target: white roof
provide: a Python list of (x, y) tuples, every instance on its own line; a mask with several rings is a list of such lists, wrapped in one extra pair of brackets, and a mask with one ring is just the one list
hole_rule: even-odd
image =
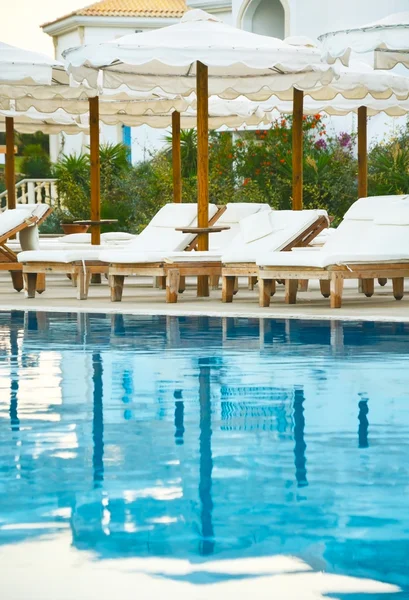
[[(79, 83), (86, 81), (91, 86), (115, 89), (124, 84), (137, 91), (149, 91), (158, 86), (167, 93), (188, 95), (196, 89), (196, 62), (200, 61), (209, 67), (209, 93), (232, 99), (242, 94), (253, 99), (266, 99), (273, 93), (279, 94), (295, 87), (305, 90), (322, 83), (327, 84), (333, 79), (333, 71), (320, 60), (320, 51), (315, 48), (293, 46), (275, 38), (255, 34), (234, 28), (201, 10), (192, 10), (187, 12), (178, 24), (151, 31), (133, 34), (108, 42), (84, 46), (66, 51), (64, 55), (68, 70)], [(103, 83), (99, 78), (100, 68), (103, 72)]]
[(334, 62), (338, 57), (347, 65), (351, 51), (358, 53), (365, 53), (375, 51), (375, 64), (376, 68), (390, 69), (400, 62), (409, 68), (409, 12), (402, 12), (390, 15), (378, 21), (367, 24), (360, 27), (326, 33), (318, 37), (323, 45), (323, 56), (329, 62)]

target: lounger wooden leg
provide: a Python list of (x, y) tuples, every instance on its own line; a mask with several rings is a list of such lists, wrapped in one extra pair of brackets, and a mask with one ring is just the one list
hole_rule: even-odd
[(12, 281), (13, 287), (16, 291), (20, 292), (24, 287), (24, 284), (22, 271), (11, 271), (10, 273)]
[(330, 285), (330, 281), (328, 280), (320, 280), (320, 287), (321, 293), (324, 298), (329, 298), (331, 293)]
[(77, 285), (77, 300), (86, 300), (88, 296), (89, 287), (91, 280), (91, 274), (89, 271), (85, 271), (81, 270), (78, 274)]
[(238, 292), (239, 286), (239, 278), (237, 277), (235, 277), (234, 282), (234, 286), (233, 293), (235, 296)]
[(387, 284), (387, 278), (378, 278), (378, 281), (379, 285), (383, 287), (384, 286)]
[(184, 276), (180, 276), (179, 283), (179, 293), (183, 293), (185, 291), (186, 287), (186, 277)]
[(230, 303), (233, 301), (233, 297), (235, 277), (233, 276), (223, 276), (222, 279), (222, 302), (226, 303)]
[(396, 300), (400, 300), (403, 298), (404, 294), (404, 278), (400, 277), (398, 278), (394, 278), (392, 279), (393, 289), (393, 293)]
[(159, 277), (158, 278), (158, 285), (159, 289), (166, 290), (167, 282), (166, 276), (161, 276)]
[(45, 273), (39, 273), (37, 274), (36, 291), (37, 293), (42, 294), (46, 289), (46, 277)]
[(309, 281), (308, 279), (302, 279), (304, 280), (299, 280), (298, 285), (298, 291), (301, 292), (306, 292), (308, 291)]
[(109, 284), (110, 288), (111, 302), (120, 302), (122, 299), (124, 283), (125, 277), (121, 275), (109, 275)]
[(211, 289), (214, 290), (218, 290), (219, 286), (220, 278), (218, 275), (215, 275), (210, 277), (211, 285)]
[(364, 293), (366, 297), (371, 297), (374, 293), (374, 279), (363, 279), (362, 281), (363, 289), (363, 293)]
[(273, 280), (269, 279), (265, 279), (259, 278), (259, 307), (269, 307), (272, 293)]
[(255, 276), (251, 276), (253, 277), (249, 277), (249, 282), (248, 286), (249, 290), (253, 291), (255, 286), (257, 283), (258, 278)]
[(202, 275), (197, 277), (197, 297), (208, 297), (209, 295), (209, 276), (205, 275)]
[(298, 279), (287, 279), (285, 282), (285, 303), (288, 304), (295, 304), (296, 302), (298, 286)]
[(343, 277), (333, 273), (330, 284), (331, 294), (330, 304), (331, 308), (341, 308), (342, 304), (342, 300), (344, 281)]
[(25, 294), (27, 298), (35, 298), (37, 275), (36, 273), (26, 273), (23, 275), (24, 281)]
[(167, 273), (166, 284), (166, 303), (177, 303), (178, 299), (178, 293), (180, 282), (180, 271), (177, 269), (169, 269)]
[(76, 273), (72, 273), (70, 279), (71, 277), (71, 282), (73, 287), (77, 287), (77, 285), (78, 275)]

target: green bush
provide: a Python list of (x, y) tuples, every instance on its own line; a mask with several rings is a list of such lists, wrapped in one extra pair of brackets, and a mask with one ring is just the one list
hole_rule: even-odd
[(46, 178), (51, 178), (51, 164), (49, 155), (40, 144), (30, 144), (24, 147), (22, 159), (20, 164), (20, 168), (24, 174), (25, 178), (33, 179)]
[(409, 193), (409, 120), (405, 127), (401, 129), (397, 136), (373, 146), (369, 155), (369, 174), (368, 183), (370, 195), (406, 194)]

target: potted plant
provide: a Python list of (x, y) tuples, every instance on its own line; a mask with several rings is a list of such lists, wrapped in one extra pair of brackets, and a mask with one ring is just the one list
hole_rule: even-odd
[(60, 210), (60, 226), (64, 233), (65, 234), (84, 233), (88, 231), (89, 225), (83, 224), (75, 223), (76, 220), (80, 220), (80, 217), (76, 217), (71, 214), (68, 210)]

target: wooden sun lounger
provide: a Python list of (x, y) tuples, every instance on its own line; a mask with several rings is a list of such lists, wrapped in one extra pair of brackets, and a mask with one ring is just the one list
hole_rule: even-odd
[[(237, 281), (238, 277), (248, 277), (251, 282), (251, 287), (253, 287), (255, 282), (259, 279), (259, 267), (254, 263), (232, 263), (230, 264), (223, 264), (221, 271), (222, 281), (222, 301), (226, 303), (232, 302), (234, 294), (237, 290)], [(315, 222), (281, 250), (281, 252), (286, 252), (290, 251), (294, 248), (301, 247), (307, 247), (316, 236), (328, 227), (328, 219), (324, 216), (320, 216)], [(279, 276), (278, 280), (284, 279)]]
[[(207, 276), (218, 282), (219, 278), (223, 276), (222, 296), (224, 302), (232, 301), (233, 295), (237, 289), (237, 280), (239, 275), (258, 279), (258, 268), (256, 264), (246, 264), (224, 265), (217, 261), (182, 261), (171, 263), (162, 262), (127, 265), (111, 263), (109, 270), (109, 282), (111, 290), (111, 302), (121, 302), (125, 275), (132, 275), (138, 276), (149, 275), (162, 278), (162, 288), (166, 290), (166, 302), (171, 303), (176, 303), (178, 299), (178, 293), (182, 293), (185, 289), (185, 277), (190, 276)], [(321, 215), (312, 225), (305, 230), (282, 250), (289, 251), (293, 248), (306, 246), (324, 229), (328, 226), (328, 218)]]
[[(118, 265), (118, 269), (108, 263), (96, 260), (87, 260), (83, 261), (74, 261), (69, 263), (49, 262), (44, 261), (22, 263), (25, 290), (28, 298), (34, 298), (38, 287), (40, 276), (42, 281), (46, 274), (58, 274), (69, 275), (74, 287), (77, 287), (77, 300), (83, 300), (87, 299), (92, 276), (105, 275), (111, 274), (119, 277), (114, 285), (116, 291), (111, 290), (111, 300), (114, 296), (119, 301), (122, 296), (122, 292), (125, 276), (134, 275), (161, 277), (161, 286), (166, 288), (166, 281), (167, 273), (162, 263), (146, 263), (142, 265)], [(226, 206), (219, 206), (217, 212), (209, 221), (209, 226), (213, 225), (226, 210)], [(186, 248), (187, 252), (197, 247), (198, 236), (195, 237)]]
[[(50, 207), (40, 219), (34, 215), (27, 218), (24, 222), (10, 230), (5, 234), (0, 237), (0, 271), (9, 271), (11, 276), (14, 289), (19, 292), (23, 289), (24, 285), (23, 282), (22, 265), (18, 262), (16, 253), (7, 246), (7, 241), (21, 231), (32, 225), (40, 225), (49, 215), (54, 210)], [(42, 278), (38, 280), (38, 287), (37, 292), (42, 293), (45, 289), (45, 282)]]
[(261, 307), (269, 307), (271, 297), (275, 292), (276, 280), (285, 280), (285, 303), (294, 305), (296, 301), (299, 280), (312, 279), (319, 279), (322, 296), (330, 298), (330, 308), (341, 308), (343, 292), (344, 280), (349, 279), (357, 279), (362, 282), (362, 290), (367, 297), (371, 297), (374, 292), (374, 279), (391, 279), (393, 284), (393, 294), (396, 300), (402, 300), (404, 293), (404, 278), (409, 276), (409, 263), (386, 263), (350, 264), (346, 266), (330, 266), (325, 268), (309, 267), (279, 267), (259, 266), (259, 303)]

